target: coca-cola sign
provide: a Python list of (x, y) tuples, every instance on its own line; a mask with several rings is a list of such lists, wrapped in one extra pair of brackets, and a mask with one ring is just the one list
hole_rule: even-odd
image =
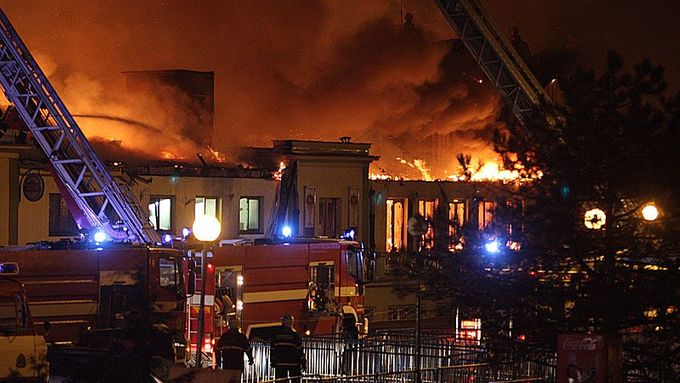
[(564, 337), (562, 344), (562, 350), (567, 351), (595, 351), (601, 348), (604, 344), (602, 336), (593, 336), (591, 337)]
[(557, 383), (600, 383), (619, 382), (621, 367), (621, 349), (620, 342), (617, 337), (589, 334), (563, 334), (558, 337), (558, 360)]

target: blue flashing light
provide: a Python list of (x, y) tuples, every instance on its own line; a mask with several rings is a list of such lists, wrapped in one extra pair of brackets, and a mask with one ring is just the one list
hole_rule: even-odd
[(292, 236), (292, 228), (289, 226), (287, 225), (282, 228), (282, 234), (284, 238), (288, 238)]
[(107, 236), (105, 232), (101, 231), (96, 231), (93, 237), (94, 241), (98, 243), (99, 243), (103, 242), (107, 240)]
[(354, 240), (356, 234), (354, 229), (352, 228), (344, 231), (342, 235), (342, 238), (346, 240)]
[(185, 239), (190, 235), (191, 231), (188, 227), (184, 227), (182, 230), (182, 235), (183, 239)]
[(13, 275), (18, 275), (19, 273), (19, 267), (17, 263), (13, 262), (8, 262), (6, 263), (0, 263), (0, 274)]
[(162, 242), (165, 244), (170, 244), (173, 240), (173, 238), (172, 234), (167, 233), (162, 236)]
[(500, 245), (498, 241), (494, 240), (493, 241), (487, 242), (484, 246), (484, 248), (488, 253), (493, 254), (497, 254), (500, 250)]

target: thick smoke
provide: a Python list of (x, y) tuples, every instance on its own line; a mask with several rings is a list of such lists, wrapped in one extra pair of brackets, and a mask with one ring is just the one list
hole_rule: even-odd
[[(341, 136), (352, 136), (354, 141), (373, 142), (373, 152), (383, 158), (377, 166), (392, 174), (410, 171), (397, 157), (409, 162), (422, 158), (438, 179), (456, 171), (455, 154), (465, 152), (482, 159), (492, 155), (490, 135), (500, 113), (500, 101), (484, 80), (464, 48), (450, 40), (453, 35), (431, 2), (406, 2), (403, 11), (398, 1), (350, 2), (303, 0), (280, 2), (90, 2), (73, 1), (9, 3), (2, 6), (45, 70), (73, 114), (107, 116), (115, 119), (77, 118), (87, 135), (154, 158), (177, 157), (192, 160), (196, 152), (206, 150), (180, 135), (187, 123), (189, 96), (162, 86), (152, 92), (131, 93), (125, 90), (122, 71), (179, 68), (215, 72), (215, 96), (216, 118), (213, 142), (217, 150), (228, 151), (240, 146), (269, 146), (273, 139), (337, 140)], [(404, 11), (413, 13), (413, 24), (402, 25)]]

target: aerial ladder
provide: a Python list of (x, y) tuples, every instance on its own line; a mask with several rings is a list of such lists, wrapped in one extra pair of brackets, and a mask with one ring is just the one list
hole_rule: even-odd
[(3, 11), (0, 8), (0, 83), (6, 97), (12, 104), (32, 134), (33, 139), (46, 155), (62, 193), (67, 190), (69, 195), (63, 198), (69, 198), (76, 203), (83, 217), (75, 217), (80, 228), (101, 228), (113, 239), (124, 241), (152, 244), (159, 242), (160, 238), (149, 222), (148, 213), (142, 208), (127, 184), (117, 183), (96, 154), (76, 122), (32, 56)]
[[(511, 108), (514, 115), (523, 125), (527, 122), (529, 115), (543, 103), (550, 105), (550, 98), (505, 36), (499, 33), (493, 26), (481, 5), (475, 0), (434, 0), (450, 25), (456, 32), (463, 43), (493, 85)], [(554, 125), (554, 119), (548, 119), (549, 124)]]

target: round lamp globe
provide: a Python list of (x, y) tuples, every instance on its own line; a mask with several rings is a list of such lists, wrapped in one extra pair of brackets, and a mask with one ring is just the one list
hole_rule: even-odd
[(197, 216), (194, 222), (192, 227), (195, 238), (200, 241), (207, 242), (211, 242), (215, 240), (219, 237), (221, 230), (221, 225), (219, 221), (215, 216), (208, 215)]
[(642, 214), (644, 219), (648, 221), (653, 221), (657, 219), (659, 215), (659, 212), (655, 205), (651, 204), (647, 204), (642, 210)]

